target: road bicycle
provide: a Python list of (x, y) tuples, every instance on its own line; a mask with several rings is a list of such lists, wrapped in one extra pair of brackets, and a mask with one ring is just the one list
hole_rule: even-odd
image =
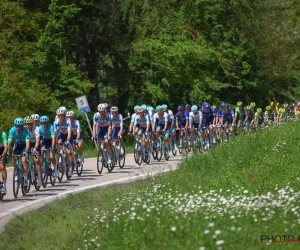
[(33, 185), (34, 185), (35, 188), (37, 192), (38, 191), (40, 190), (40, 186), (38, 184), (38, 173), (35, 164), (34, 159), (34, 155), (32, 155), (32, 151), (31, 154), (30, 152), (27, 159), (28, 165), (28, 177), (30, 174), (30, 184), (29, 182), (27, 193), (30, 191), (30, 186)]
[(112, 172), (115, 166), (114, 153), (113, 149), (109, 141), (107, 145), (110, 147), (111, 156), (112, 156), (109, 164), (108, 157), (109, 157), (105, 146), (105, 141), (103, 140), (101, 140), (101, 146), (98, 151), (97, 162), (97, 170), (99, 174), (101, 174), (103, 170), (103, 166), (104, 167), (108, 169), (108, 172)]
[[(19, 197), (18, 196), (19, 189), (21, 186), (22, 194), (25, 195), (26, 195), (27, 187), (24, 186), (23, 166), (22, 159), (20, 162), (19, 158), (24, 156), (20, 155), (12, 155), (12, 157), (16, 157), (16, 163), (14, 167), (13, 176), (13, 193), (15, 198)], [(29, 180), (31, 176), (29, 174), (28, 177), (28, 183), (31, 181)], [(29, 183), (28, 187), (30, 185)]]
[(113, 148), (114, 154), (115, 165), (118, 164), (121, 169), (124, 167), (125, 161), (125, 149), (124, 144), (120, 142), (120, 137), (117, 138), (119, 139), (114, 139), (113, 138), (111, 147)]
[(79, 158), (79, 154), (77, 148), (77, 142), (74, 142), (73, 147), (72, 153), (74, 162), (76, 168), (76, 172), (78, 176), (81, 176), (83, 171), (83, 162)]
[(61, 146), (59, 153), (57, 165), (58, 177), (59, 182), (62, 182), (63, 177), (65, 173), (68, 180), (71, 178), (70, 172), (70, 168), (72, 168), (73, 167), (68, 164), (68, 160), (67, 149), (65, 143), (62, 143)]
[(55, 173), (54, 169), (51, 166), (51, 161), (49, 156), (51, 149), (42, 149), (44, 152), (44, 156), (42, 160), (42, 184), (45, 189), (47, 185), (48, 177), (49, 177), (51, 185), (54, 186), (56, 182)]

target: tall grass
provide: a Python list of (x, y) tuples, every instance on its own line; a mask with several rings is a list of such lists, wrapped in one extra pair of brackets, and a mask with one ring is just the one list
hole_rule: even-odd
[(299, 177), (300, 173), (298, 152), (300, 147), (299, 122), (291, 122), (276, 128), (266, 129), (258, 133), (241, 136), (212, 150), (206, 154), (194, 156), (185, 160), (178, 170), (127, 185), (117, 185), (102, 189), (97, 189), (70, 196), (64, 200), (55, 202), (38, 211), (33, 211), (10, 222), (5, 232), (1, 234), (0, 249), (7, 249), (42, 249), (199, 249), (299, 249), (299, 243), (286, 243), (268, 244), (267, 235), (271, 241), (277, 235), (291, 235), (297, 239), (300, 231), (300, 192)]

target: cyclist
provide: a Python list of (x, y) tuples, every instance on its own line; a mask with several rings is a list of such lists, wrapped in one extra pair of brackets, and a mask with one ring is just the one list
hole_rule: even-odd
[(111, 150), (109, 145), (109, 136), (111, 133), (111, 121), (110, 117), (106, 111), (106, 106), (104, 103), (100, 103), (97, 108), (98, 110), (98, 114), (94, 116), (93, 127), (93, 137), (97, 139), (99, 150), (101, 147), (101, 140), (104, 140), (104, 142), (106, 150), (108, 157), (108, 164), (110, 164), (112, 159)]
[(58, 174), (57, 170), (57, 166), (55, 157), (56, 147), (56, 143), (54, 127), (52, 124), (49, 124), (49, 120), (48, 116), (42, 116), (40, 119), (40, 123), (39, 130), (41, 141), (40, 139), (41, 153), (41, 157), (43, 160), (44, 154), (44, 149), (49, 149), (51, 150), (49, 156), (52, 163), (54, 167), (54, 178), (57, 179)]
[[(131, 118), (130, 125), (128, 133), (130, 136), (132, 133), (136, 133), (138, 131), (133, 131), (134, 122), (137, 115), (137, 110), (141, 107), (138, 105), (137, 104), (134, 108), (135, 113), (133, 114), (132, 114)], [(138, 129), (139, 127), (140, 126), (135, 127)]]
[(235, 118), (233, 122), (233, 124), (237, 126), (237, 132), (236, 130), (237, 134), (239, 132), (239, 128), (244, 126), (245, 125), (245, 121), (247, 113), (245, 109), (242, 105), (244, 104), (241, 101), (237, 103), (237, 106), (235, 110)]
[(262, 109), (261, 108), (257, 108), (257, 110), (254, 116), (255, 123), (257, 127), (263, 127), (264, 117), (262, 111)]
[(234, 113), (230, 108), (229, 103), (228, 105), (227, 103), (223, 105), (223, 110), (220, 116), (220, 122), (224, 127), (224, 131), (226, 131), (228, 127), (230, 127), (230, 131), (233, 132), (233, 122), (235, 117)]
[(69, 111), (66, 113), (66, 117), (69, 119), (71, 127), (71, 131), (73, 139), (73, 143), (75, 140), (77, 144), (76, 147), (78, 152), (80, 156), (80, 159), (81, 163), (84, 163), (83, 150), (82, 148), (83, 144), (83, 136), (82, 129), (80, 123), (80, 121), (74, 118), (75, 114), (74, 111)]
[(33, 125), (37, 127), (39, 126), (39, 120), (40, 118), (38, 114), (32, 114), (31, 116), (33, 120)]
[(196, 130), (200, 139), (200, 147), (204, 146), (203, 145), (202, 130), (202, 113), (195, 104), (191, 107), (191, 111), (189, 114), (189, 128), (191, 129), (191, 133), (195, 133), (195, 129)]
[(167, 153), (168, 157), (170, 155), (169, 151), (170, 149), (169, 145), (169, 141), (167, 137), (166, 138), (167, 133), (166, 132), (168, 129), (168, 115), (165, 111), (164, 113), (163, 110), (161, 106), (159, 104), (156, 108), (157, 113), (154, 114), (152, 124), (152, 131), (156, 131), (156, 135), (155, 133), (153, 139), (156, 143), (157, 135), (160, 132), (164, 132), (165, 134), (165, 138), (164, 138), (167, 148)]
[(66, 112), (65, 109), (60, 108), (57, 113), (58, 117), (58, 120), (54, 122), (54, 129), (56, 137), (56, 147), (58, 151), (60, 151), (60, 147), (64, 142), (67, 148), (68, 162), (71, 166), (69, 169), (69, 176), (73, 176), (73, 170), (74, 166), (73, 157), (72, 153), (73, 139), (71, 131), (71, 122), (67, 120), (66, 116)]
[[(177, 152), (178, 149), (177, 144), (176, 133), (175, 118), (173, 113), (169, 108), (168, 110), (168, 106), (165, 104), (162, 105), (162, 106), (164, 113), (165, 111), (168, 115), (168, 123), (169, 123), (168, 125), (170, 129), (171, 130), (167, 133), (170, 133), (171, 131), (171, 135), (174, 142), (174, 147)], [(170, 137), (169, 135), (168, 137)]]
[[(10, 129), (8, 139), (8, 149), (10, 148), (13, 139), (15, 139), (15, 141), (12, 155), (18, 155), (22, 154), (23, 173), (24, 179), (24, 187), (28, 187), (28, 165), (27, 161), (28, 153), (30, 149), (30, 145), (29, 138), (30, 138), (29, 131), (27, 127), (24, 127), (24, 122), (23, 118), (16, 118), (14, 121), (14, 126)], [(12, 165), (15, 166), (16, 162), (16, 157), (12, 157)], [(18, 176), (14, 176), (15, 179)], [(8, 150), (8, 155), (9, 155), (9, 151)]]
[[(33, 158), (34, 160), (38, 175), (38, 181), (37, 185), (40, 186), (41, 186), (42, 182), (41, 173), (41, 164), (40, 157), (41, 153), (40, 146), (40, 137), (39, 126), (33, 125), (34, 121), (32, 117), (33, 116), (27, 116), (24, 119), (24, 123), (26, 128), (27, 127), (29, 131), (29, 134), (30, 148), (32, 151)], [(38, 122), (40, 121), (36, 122), (34, 123), (40, 123)]]
[(276, 114), (274, 110), (272, 110), (271, 106), (266, 106), (266, 110), (264, 114), (264, 124), (266, 125), (270, 124), (274, 122), (276, 118)]
[[(212, 130), (213, 126), (212, 126), (214, 119), (214, 113), (212, 109), (210, 104), (206, 102), (204, 102), (202, 108), (200, 110), (202, 114), (202, 129), (204, 129), (204, 134), (207, 135), (209, 130), (211, 135), (213, 135), (213, 131)], [(209, 147), (212, 145), (206, 145)]]
[[(122, 115), (118, 113), (118, 107), (114, 106), (110, 108), (111, 114), (112, 129), (111, 127), (112, 134), (112, 139), (119, 139), (121, 144), (123, 143), (123, 139), (122, 137), (125, 131), (124, 130), (123, 116)], [(120, 154), (123, 155), (124, 152), (121, 152), (120, 150)], [(123, 148), (121, 147), (121, 151), (122, 150)]]
[(137, 114), (138, 114), (135, 119), (133, 131), (134, 130), (135, 132), (136, 128), (136, 127), (139, 123), (138, 133), (139, 140), (141, 136), (142, 138), (142, 140), (145, 144), (148, 150), (148, 158), (151, 159), (151, 151), (150, 142), (149, 138), (151, 134), (150, 129), (150, 119), (148, 114), (145, 114), (145, 109), (143, 105), (137, 110)]
[(246, 132), (250, 132), (252, 130), (252, 126), (254, 121), (254, 114), (251, 109), (252, 109), (251, 105), (248, 105), (246, 108), (247, 112), (245, 120), (245, 130)]
[(6, 184), (7, 176), (7, 171), (5, 166), (6, 162), (6, 154), (8, 151), (8, 145), (7, 136), (6, 132), (2, 131), (0, 131), (1, 135), (0, 136), (0, 169), (2, 173), (3, 186), (1, 191), (4, 196), (5, 195), (7, 194)]
[(179, 106), (178, 105), (177, 110), (178, 111), (175, 117), (176, 124), (176, 130), (179, 131), (180, 143), (179, 145), (181, 145), (182, 141), (183, 131), (186, 131), (188, 127), (189, 123), (189, 116), (184, 112), (184, 108), (183, 106)]

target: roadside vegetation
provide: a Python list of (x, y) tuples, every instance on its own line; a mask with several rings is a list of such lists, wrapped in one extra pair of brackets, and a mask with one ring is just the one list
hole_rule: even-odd
[(70, 196), (63, 200), (58, 200), (40, 209), (17, 217), (8, 224), (5, 231), (0, 235), (0, 249), (202, 249), (299, 249), (299, 243), (285, 243), (267, 244), (266, 236), (284, 235), (293, 235), (297, 241), (300, 230), (300, 177), (299, 159), (300, 137), (300, 123), (292, 121), (279, 127), (267, 128), (255, 134), (243, 135), (204, 154), (189, 157), (182, 162), (178, 170), (166, 173), (126, 185), (117, 185), (96, 189)]

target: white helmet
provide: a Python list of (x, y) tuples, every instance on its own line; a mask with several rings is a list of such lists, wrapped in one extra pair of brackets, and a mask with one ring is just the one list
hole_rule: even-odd
[(38, 122), (40, 118), (38, 114), (32, 114), (31, 116), (33, 120), (38, 120)]
[(65, 114), (66, 112), (66, 110), (61, 108), (60, 107), (57, 111), (58, 116), (60, 114)]
[(102, 103), (100, 104), (99, 104), (97, 108), (99, 112), (100, 111), (105, 111), (106, 109), (106, 105)]
[(113, 112), (117, 112), (118, 111), (118, 107), (114, 106), (110, 108), (110, 111)]
[(66, 116), (70, 116), (74, 117), (75, 115), (74, 111), (68, 111), (66, 114)]

